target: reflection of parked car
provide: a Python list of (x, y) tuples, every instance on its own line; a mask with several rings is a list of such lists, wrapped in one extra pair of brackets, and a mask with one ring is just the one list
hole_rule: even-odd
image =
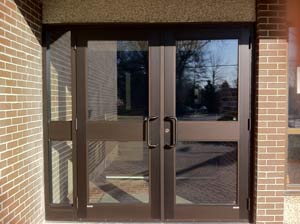
[(184, 108), (185, 113), (187, 113), (192, 114), (194, 111), (195, 110), (191, 107), (187, 106)]
[(236, 119), (236, 118), (230, 115), (224, 115), (217, 120), (219, 121), (235, 121)]
[(199, 111), (201, 113), (208, 113), (208, 110), (206, 106), (202, 106)]

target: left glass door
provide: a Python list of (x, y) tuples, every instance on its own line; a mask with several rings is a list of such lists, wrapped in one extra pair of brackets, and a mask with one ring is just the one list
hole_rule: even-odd
[(159, 202), (159, 132), (153, 130), (159, 129), (159, 92), (158, 73), (154, 70), (158, 69), (155, 55), (160, 53), (155, 47), (155, 39), (145, 31), (141, 36), (134, 31), (127, 31), (122, 34), (115, 32), (106, 32), (85, 32), (83, 36), (78, 34), (77, 47), (77, 86), (78, 164), (78, 214), (79, 218), (110, 220), (108, 219), (137, 220), (158, 219), (160, 209)]

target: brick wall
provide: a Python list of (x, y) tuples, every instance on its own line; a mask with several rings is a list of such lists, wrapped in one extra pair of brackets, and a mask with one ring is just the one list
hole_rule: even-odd
[(283, 196), (284, 186), (286, 146), (287, 108), (288, 93), (287, 88), (287, 41), (285, 23), (285, 8), (283, 0), (257, 0), (257, 62), (256, 85), (256, 110), (255, 143), (255, 158), (256, 164), (255, 171), (255, 219), (256, 223), (270, 223), (274, 224), (283, 222), (283, 212), (284, 198)]
[(44, 222), (43, 168), (42, 151), (43, 153), (42, 140), (42, 84), (41, 61), (41, 3), (37, 0), (0, 0), (0, 223), (39, 224)]

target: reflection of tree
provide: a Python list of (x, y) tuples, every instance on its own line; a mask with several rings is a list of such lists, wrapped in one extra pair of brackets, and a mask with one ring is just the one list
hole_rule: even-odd
[(207, 81), (207, 85), (204, 88), (204, 90), (202, 90), (202, 94), (203, 98), (202, 104), (206, 106), (207, 110), (208, 113), (212, 113), (214, 114), (218, 113), (219, 103), (219, 98), (217, 90), (215, 85), (210, 82), (212, 81)]
[[(237, 58), (232, 56), (224, 57), (224, 53), (220, 53), (220, 49), (228, 42), (222, 40), (210, 41), (199, 40), (197, 41), (181, 41), (177, 43), (177, 54), (176, 58), (177, 62), (176, 72), (177, 78), (177, 103), (176, 108), (178, 116), (198, 114), (210, 114), (215, 117), (220, 116), (216, 119), (232, 119), (236, 117), (237, 109)], [(229, 50), (227, 50), (229, 54), (236, 50), (238, 46), (234, 46)]]
[(211, 79), (212, 85), (216, 86), (218, 82), (222, 80), (221, 77), (222, 64), (225, 64), (221, 58), (220, 55), (212, 54), (210, 54), (209, 61), (210, 67), (209, 71), (211, 72)]
[[(148, 59), (147, 42), (141, 41), (122, 41), (118, 43), (117, 61), (118, 69), (118, 99), (119, 103), (118, 108), (118, 114), (142, 115), (146, 115), (147, 111), (148, 97)], [(125, 106), (126, 100), (126, 94), (130, 94), (131, 105), (131, 109), (127, 112)], [(130, 93), (126, 92), (126, 75), (130, 75)]]
[(177, 114), (180, 115), (184, 114), (186, 111), (195, 106), (195, 99), (194, 101), (196, 82), (207, 79), (205, 75), (206, 68), (205, 65), (204, 53), (203, 48), (210, 42), (207, 40), (199, 41), (198, 39), (193, 41), (177, 41), (176, 64), (176, 93), (177, 97), (176, 106)]

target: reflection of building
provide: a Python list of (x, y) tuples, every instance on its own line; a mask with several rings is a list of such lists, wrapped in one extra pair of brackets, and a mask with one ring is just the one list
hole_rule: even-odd
[(219, 91), (220, 105), (220, 114), (222, 114), (232, 120), (236, 120), (237, 119), (238, 103), (238, 89), (236, 88), (231, 88), (226, 81), (220, 87)]
[[(51, 36), (52, 46), (51, 65), (50, 63), (51, 73), (51, 100), (50, 98), (51, 106), (51, 119), (57, 121), (68, 121), (72, 120), (72, 105), (71, 84), (70, 51), (68, 46), (70, 43), (70, 31), (62, 36), (58, 33)], [(73, 191), (73, 182), (71, 177), (73, 172), (72, 171), (73, 166), (72, 157), (72, 142), (68, 141), (64, 142), (60, 141), (51, 141), (51, 155), (52, 161), (51, 165), (52, 189), (52, 199), (53, 203), (69, 203), (69, 200), (73, 200), (71, 196)]]

